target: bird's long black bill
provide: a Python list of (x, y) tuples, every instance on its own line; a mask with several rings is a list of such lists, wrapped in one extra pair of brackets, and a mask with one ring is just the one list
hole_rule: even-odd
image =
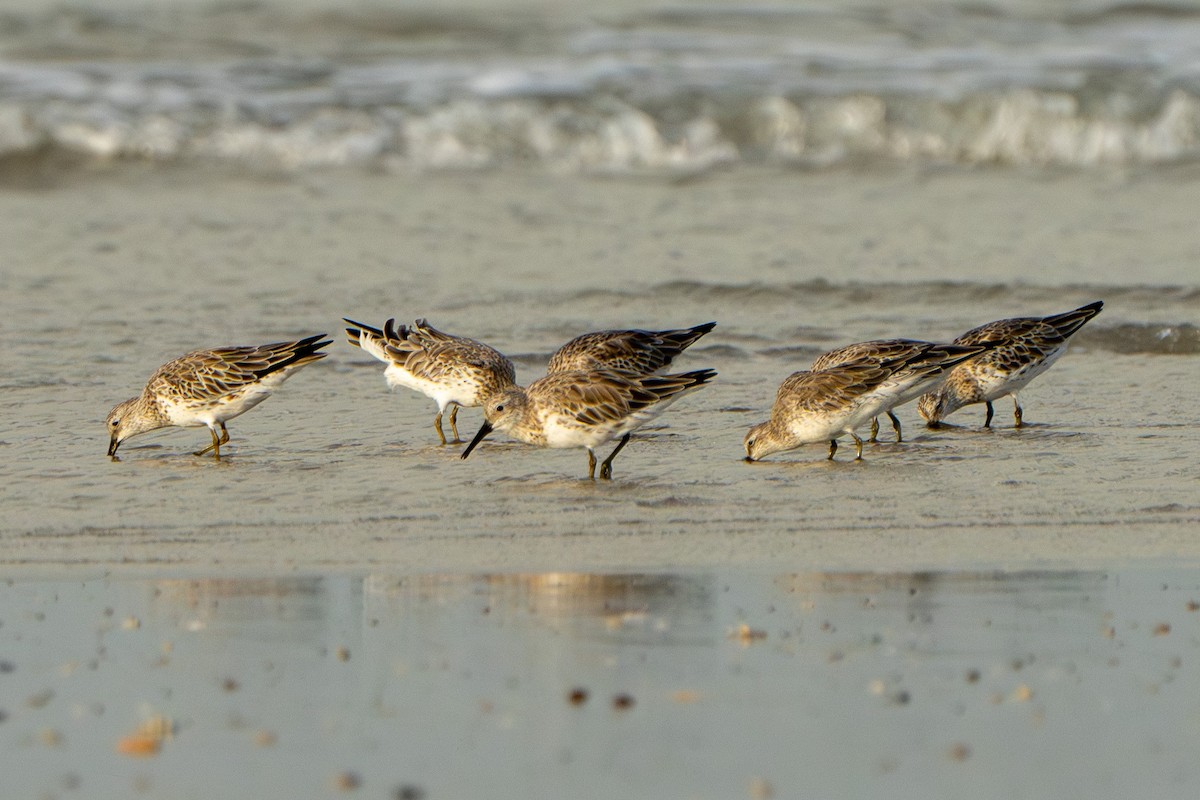
[(459, 458), (466, 459), (472, 451), (480, 441), (493, 431), (493, 427), (485, 421), (477, 433), (472, 440), (464, 450)]
[(107, 453), (108, 457), (114, 457), (120, 444), (120, 442), (116, 436), (112, 436), (110, 440), (110, 444)]

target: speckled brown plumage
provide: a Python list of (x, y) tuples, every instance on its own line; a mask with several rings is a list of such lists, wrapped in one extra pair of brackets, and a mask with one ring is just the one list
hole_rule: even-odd
[(837, 363), (820, 370), (795, 372), (782, 382), (777, 392), (770, 419), (751, 428), (743, 441), (748, 460), (755, 461), (769, 455), (819, 441), (829, 441), (829, 459), (836, 453), (838, 436), (849, 435), (857, 445), (856, 459), (861, 459), (863, 440), (855, 433), (858, 426), (914, 396), (955, 366), (986, 351), (990, 345), (941, 345), (930, 343), (916, 343), (902, 356), (879, 360), (866, 355), (855, 361)]
[(665, 369), (679, 354), (716, 326), (715, 321), (687, 329), (659, 331), (636, 330), (610, 330), (583, 334), (566, 343), (552, 355), (547, 368), (548, 374), (572, 371), (610, 370), (637, 375), (653, 374)]
[(972, 329), (954, 341), (961, 344), (993, 343), (995, 347), (987, 353), (953, 370), (941, 387), (921, 397), (918, 403), (918, 411), (931, 427), (937, 427), (944, 418), (965, 405), (985, 402), (987, 410), (984, 427), (990, 427), (994, 411), (991, 402), (1007, 395), (1013, 396), (1015, 427), (1023, 425), (1023, 412), (1016, 394), (1033, 379), (1047, 370), (1066, 350), (1069, 338), (1103, 309), (1103, 301), (1098, 301), (1068, 312), (1044, 317), (1028, 317), (999, 320)]
[(589, 451), (589, 479), (595, 475), (595, 448), (619, 436), (621, 441), (601, 466), (600, 478), (611, 478), (611, 461), (628, 441), (630, 433), (658, 416), (676, 399), (703, 386), (717, 376), (713, 370), (705, 370), (669, 375), (635, 375), (609, 370), (552, 372), (524, 388), (515, 386), (490, 398), (484, 406), (485, 423), (461, 456), (465, 459), (479, 442), (494, 429), (502, 430), (514, 438), (539, 446), (555, 448), (582, 446)]
[(253, 346), (236, 346), (193, 351), (162, 365), (152, 375), (140, 395), (117, 405), (109, 414), (107, 422), (110, 433), (109, 455), (114, 457), (121, 443), (132, 436), (168, 426), (208, 426), (212, 435), (212, 444), (195, 454), (201, 455), (213, 450), (215, 458), (220, 458), (220, 446), (230, 439), (224, 423), (253, 408), (296, 370), (325, 356), (320, 350), (331, 343), (322, 334), (295, 341)]
[(458, 407), (478, 407), (493, 394), (515, 384), (515, 370), (511, 361), (494, 348), (473, 339), (444, 333), (421, 319), (411, 326), (398, 325), (390, 318), (381, 330), (346, 318), (351, 327), (346, 329), (349, 341), (386, 364), (385, 378), (390, 386), (403, 386), (421, 392), (439, 404), (434, 426), (442, 444), (447, 443), (441, 423), (445, 409), (452, 408), (450, 422), (455, 440), (460, 441), (456, 422)]
[[(915, 354), (933, 343), (918, 340), (904, 339), (890, 339), (886, 340), (874, 340), (852, 344), (830, 351), (818, 357), (813, 363), (809, 370), (818, 371), (841, 364), (858, 362), (878, 364), (888, 360)], [(902, 427), (899, 419), (890, 408), (886, 413), (890, 420), (896, 435), (896, 442), (903, 441)], [(868, 443), (877, 441), (879, 429), (878, 418), (872, 418)], [(896, 405), (906, 403), (931, 387), (925, 384), (917, 384), (915, 393)]]

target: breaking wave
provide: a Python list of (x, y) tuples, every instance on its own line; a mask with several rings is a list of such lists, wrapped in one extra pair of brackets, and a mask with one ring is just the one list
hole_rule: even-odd
[(555, 171), (588, 173), (695, 172), (733, 164), (773, 164), (815, 169), (876, 162), (972, 165), (1051, 165), (1071, 167), (1166, 163), (1200, 158), (1200, 97), (1180, 89), (1172, 92), (1146, 117), (1090, 112), (1072, 94), (1017, 90), (948, 102), (863, 95), (839, 98), (748, 97), (736, 104), (709, 103), (691, 116), (683, 105), (648, 108), (613, 95), (576, 100), (467, 98), (424, 109), (392, 105), (370, 108), (326, 106), (281, 115), (281, 119), (243, 108), (213, 109), (195, 97), (169, 109), (126, 108), (90, 101), (0, 102), (0, 158), (41, 157), (58, 152), (97, 160), (182, 161), (211, 160), (283, 169), (360, 165), (388, 169), (480, 169), (533, 163)]
[(562, 14), (563, 24), (522, 14), (460, 15), (377, 10), (370, 15), (331, 10), (314, 16), (256, 4), (219, 4), (189, 16), (62, 10), (31, 18), (0, 17), (0, 157), (9, 162), (63, 155), (91, 160), (210, 161), (292, 170), (355, 165), (383, 169), (482, 169), (517, 164), (581, 173), (698, 172), (733, 164), (769, 164), (811, 169), (880, 162), (1011, 166), (1160, 164), (1200, 158), (1200, 8), (1132, 2), (1075, 14), (997, 6), (793, 8), (729, 3), (599, 17), (584, 3)]

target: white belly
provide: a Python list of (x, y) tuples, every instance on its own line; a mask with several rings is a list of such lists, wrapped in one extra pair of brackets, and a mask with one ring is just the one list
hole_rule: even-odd
[(1036, 377), (1044, 372), (1065, 352), (1067, 345), (1065, 341), (1061, 346), (1047, 355), (1044, 359), (1027, 365), (1015, 371), (1005, 373), (990, 369), (981, 369), (974, 377), (985, 401), (990, 402), (1011, 394), (1017, 393)]
[(271, 392), (260, 384), (245, 389), (234, 394), (205, 402), (196, 401), (163, 403), (162, 407), (172, 425), (184, 427), (212, 426), (232, 419), (248, 411), (269, 397)]
[(442, 410), (452, 403), (465, 407), (475, 407), (482, 404), (479, 388), (474, 382), (454, 378), (444, 381), (434, 381), (416, 376), (404, 369), (391, 365), (385, 371), (385, 378), (390, 388), (399, 386), (419, 392), (434, 400)]
[(880, 412), (882, 400), (864, 403), (841, 411), (819, 414), (807, 414), (793, 418), (789, 425), (789, 431), (799, 444), (804, 444), (827, 441), (856, 430)]

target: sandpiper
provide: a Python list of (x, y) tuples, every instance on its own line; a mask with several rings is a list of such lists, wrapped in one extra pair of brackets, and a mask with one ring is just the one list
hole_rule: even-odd
[(326, 353), (317, 351), (332, 343), (321, 334), (299, 340), (255, 346), (237, 346), (193, 351), (161, 366), (150, 378), (141, 394), (115, 406), (107, 417), (106, 425), (110, 433), (109, 456), (115, 458), (119, 446), (130, 437), (165, 427), (208, 427), (212, 436), (212, 444), (194, 453), (201, 456), (211, 451), (216, 459), (220, 460), (220, 446), (230, 441), (225, 423), (258, 405), (298, 369), (324, 357)]
[(657, 417), (675, 400), (702, 387), (716, 376), (716, 371), (706, 369), (670, 375), (634, 375), (608, 370), (555, 372), (535, 381), (526, 388), (514, 386), (490, 397), (484, 406), (485, 422), (460, 457), (467, 458), (478, 443), (494, 429), (502, 430), (514, 438), (534, 445), (553, 448), (584, 447), (588, 450), (589, 478), (594, 480), (596, 461), (594, 449), (620, 436), (620, 442), (601, 465), (600, 478), (612, 479), (611, 463), (628, 441), (632, 432)]
[(990, 428), (993, 415), (993, 401), (1008, 395), (1013, 397), (1015, 428), (1023, 425), (1023, 413), (1017, 394), (1034, 378), (1046, 371), (1067, 349), (1069, 338), (1103, 309), (1103, 301), (1097, 301), (1068, 312), (1049, 316), (1005, 319), (989, 323), (971, 330), (956, 339), (954, 343), (967, 345), (993, 342), (995, 346), (987, 354), (957, 367), (951, 371), (942, 385), (918, 400), (917, 410), (931, 428), (937, 428), (943, 419), (961, 407), (982, 402), (986, 404), (985, 428)]
[[(828, 352), (816, 358), (809, 370), (813, 372), (821, 371), (844, 363), (859, 362), (878, 364), (888, 360), (919, 352), (920, 348), (931, 346), (931, 342), (907, 339), (891, 339), (889, 340), (874, 340), (852, 344)], [(894, 405), (899, 406), (917, 397), (931, 388), (929, 383), (917, 382), (907, 391), (904, 398)], [(891, 409), (886, 411), (896, 435), (896, 442), (902, 442), (902, 430), (900, 421)], [(872, 418), (868, 442), (876, 442), (879, 430), (878, 418)], [(936, 374), (931, 382), (936, 383), (937, 378)]]
[(869, 359), (835, 365), (819, 371), (798, 371), (783, 381), (777, 392), (770, 419), (751, 428), (743, 440), (747, 461), (756, 461), (768, 455), (819, 441), (829, 441), (829, 459), (833, 458), (837, 448), (837, 437), (844, 434), (853, 438), (857, 446), (856, 460), (862, 460), (863, 441), (855, 431), (860, 425), (913, 396), (914, 388), (940, 379), (947, 370), (987, 350), (985, 345), (966, 346), (926, 344), (903, 356), (878, 362)]
[(435, 400), (438, 405), (434, 426), (442, 445), (448, 444), (442, 426), (443, 413), (450, 407), (450, 422), (455, 442), (461, 441), (456, 424), (458, 407), (478, 407), (491, 395), (516, 384), (513, 363), (496, 349), (472, 339), (448, 334), (431, 327), (424, 319), (417, 320), (413, 326), (397, 325), (390, 318), (380, 330), (349, 319), (344, 320), (354, 327), (345, 329), (350, 343), (359, 347), (387, 365), (384, 374), (389, 387), (402, 386), (418, 391)]

